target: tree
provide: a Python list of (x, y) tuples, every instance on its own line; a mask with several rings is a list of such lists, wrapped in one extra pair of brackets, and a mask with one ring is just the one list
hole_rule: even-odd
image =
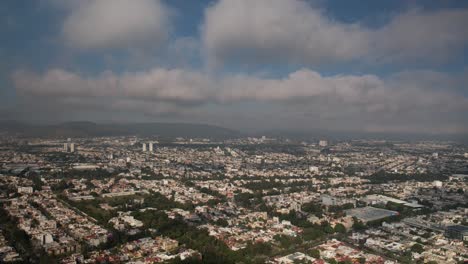
[(353, 217), (353, 222), (354, 222), (352, 227), (354, 227), (352, 228), (359, 231), (360, 230), (364, 230), (366, 229), (366, 225), (361, 221), (359, 220), (355, 217)]
[(335, 231), (331, 226), (329, 223), (328, 226), (327, 224), (324, 228), (323, 226), (323, 231), (328, 234), (333, 234)]
[(420, 253), (424, 252), (424, 249), (422, 245), (418, 243), (416, 243), (411, 247), (411, 251), (413, 252)]
[(311, 227), (309, 228), (305, 228), (302, 233), (303, 239), (307, 241), (314, 240), (318, 239), (324, 236), (324, 232), (320, 229), (315, 227)]
[(335, 225), (334, 230), (337, 233), (342, 233), (342, 234), (346, 233), (346, 229), (344, 225), (340, 223), (339, 223)]
[(311, 213), (317, 215), (321, 215), (323, 212), (321, 205), (313, 202), (308, 202), (310, 203), (306, 203), (301, 206), (301, 210), (305, 212)]
[(229, 225), (227, 220), (225, 219), (218, 219), (216, 222), (216, 224), (223, 227), (227, 227)]
[(314, 258), (319, 259), (320, 259), (320, 251), (317, 249), (312, 249), (309, 251), (309, 255)]

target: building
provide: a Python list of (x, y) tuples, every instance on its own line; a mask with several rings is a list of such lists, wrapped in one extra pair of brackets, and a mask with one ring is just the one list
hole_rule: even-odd
[(166, 251), (170, 251), (175, 250), (178, 246), (178, 241), (171, 239), (167, 238), (163, 238), (165, 239), (162, 239), (162, 243), (161, 247)]
[(325, 147), (328, 146), (328, 142), (325, 140), (320, 140), (319, 143), (320, 148), (321, 147)]
[(319, 173), (319, 168), (316, 166), (309, 166), (309, 172), (314, 173)]
[(113, 224), (114, 228), (120, 231), (126, 230), (128, 228), (139, 228), (143, 227), (143, 222), (140, 221), (136, 219), (132, 216), (126, 215), (121, 216), (115, 217), (109, 220), (109, 223)]
[(464, 181), (468, 180), (468, 174), (452, 174), (449, 178), (450, 181), (456, 180), (460, 181)]
[(301, 211), (301, 203), (297, 202), (292, 202), (294, 203), (291, 203), (290, 209), (293, 210), (297, 211), (297, 212)]
[(468, 226), (460, 225), (453, 225), (451, 226), (447, 226), (447, 227), (445, 231), (445, 236), (449, 238), (462, 240), (463, 241), (468, 241)]
[(53, 239), (52, 235), (48, 233), (44, 233), (40, 234), (36, 236), (36, 240), (42, 245), (48, 244), (54, 242)]
[(153, 142), (149, 142), (149, 151), (152, 152), (153, 152)]
[(64, 146), (63, 151), (66, 152), (74, 152), (75, 150), (75, 145), (74, 143), (70, 143), (66, 142), (68, 143), (64, 143)]
[(27, 187), (18, 187), (17, 192), (19, 193), (32, 194), (33, 192), (33, 187), (29, 187), (31, 186)]
[(382, 219), (393, 216), (396, 216), (400, 214), (396, 211), (393, 211), (379, 208), (371, 207), (365, 207), (361, 208), (357, 208), (348, 210), (345, 210), (346, 215), (349, 216), (355, 217), (365, 223)]
[(305, 263), (311, 263), (316, 260), (316, 259), (304, 254), (305, 253), (300, 252), (296, 252), (285, 256), (274, 259), (273, 263), (282, 264)]
[(411, 203), (406, 201), (383, 195), (378, 195), (372, 194), (374, 195), (368, 195), (365, 197), (360, 199), (360, 201), (365, 203), (367, 205), (376, 205), (380, 204), (385, 205), (389, 203), (389, 202), (406, 206), (413, 208), (421, 208), (425, 206), (415, 203)]
[(321, 197), (322, 204), (326, 206), (341, 206), (347, 204), (352, 204), (355, 208), (356, 204), (356, 201), (353, 199), (344, 198), (340, 198), (325, 194), (324, 193)]
[(145, 152), (147, 151), (147, 148), (146, 143), (143, 143), (142, 146), (142, 151)]
[(444, 187), (443, 186), (443, 183), (440, 181), (434, 181), (433, 183), (433, 187), (440, 188)]

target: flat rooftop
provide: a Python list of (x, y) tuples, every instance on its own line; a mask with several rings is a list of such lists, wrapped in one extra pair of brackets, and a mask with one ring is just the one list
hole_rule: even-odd
[(369, 207), (357, 208), (353, 209), (345, 210), (346, 215), (355, 217), (364, 222), (374, 221), (375, 220), (379, 220), (387, 217), (399, 215), (398, 211), (394, 211), (378, 208), (367, 206)]

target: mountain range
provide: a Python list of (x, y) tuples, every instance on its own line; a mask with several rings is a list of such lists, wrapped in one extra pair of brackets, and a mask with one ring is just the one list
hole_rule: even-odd
[(124, 136), (129, 136), (133, 135), (138, 136), (180, 137), (189, 137), (194, 138), (201, 137), (216, 138), (220, 139), (241, 137), (241, 132), (213, 125), (182, 123), (137, 123), (115, 124), (99, 124), (92, 122), (68, 122), (50, 125), (24, 123), (17, 121), (0, 121), (0, 133), (29, 137), (84, 137)]

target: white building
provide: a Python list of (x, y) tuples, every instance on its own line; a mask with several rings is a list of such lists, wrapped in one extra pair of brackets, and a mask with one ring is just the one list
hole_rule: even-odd
[(32, 194), (33, 192), (33, 187), (29, 187), (31, 186), (27, 187), (18, 187), (17, 192), (19, 193), (23, 193)]
[(142, 151), (145, 152), (147, 151), (147, 148), (146, 143), (143, 143), (142, 146)]
[(320, 140), (319, 143), (320, 148), (321, 147), (325, 147), (328, 146), (328, 142), (325, 140)]
[(143, 227), (143, 222), (140, 221), (136, 219), (132, 216), (128, 215), (125, 215), (121, 216), (115, 217), (109, 220), (109, 223), (113, 224), (114, 228), (116, 228), (118, 230), (124, 230), (127, 228), (139, 228)]
[(440, 181), (434, 181), (433, 184), (434, 187), (438, 188), (442, 188), (443, 187), (443, 183)]
[(309, 166), (309, 172), (314, 173), (318, 173), (319, 172), (319, 168), (316, 166)]
[(48, 244), (53, 242), (53, 238), (51, 234), (47, 233), (41, 233), (36, 236), (37, 241), (39, 241), (41, 245), (43, 245)]

